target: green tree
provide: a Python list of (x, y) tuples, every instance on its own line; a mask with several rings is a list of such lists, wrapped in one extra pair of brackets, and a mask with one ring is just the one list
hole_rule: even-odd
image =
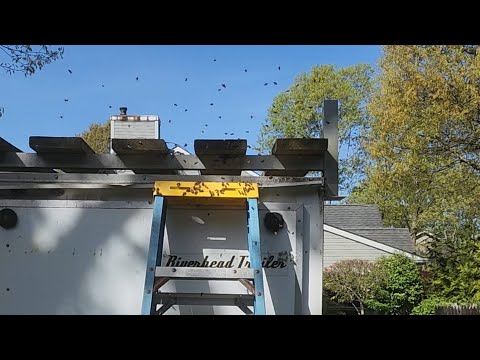
[(324, 289), (331, 300), (343, 303), (348, 303), (352, 304), (359, 315), (364, 315), (365, 311), (365, 303), (371, 295), (372, 290), (377, 279), (371, 275), (375, 265), (371, 262), (364, 260), (343, 260), (333, 264), (324, 271)]
[(365, 150), (365, 139), (370, 127), (371, 119), (365, 109), (374, 88), (373, 69), (368, 65), (358, 65), (337, 69), (330, 65), (313, 66), (310, 73), (301, 73), (290, 88), (276, 96), (268, 112), (268, 116), (259, 136), (257, 150), (263, 153), (269, 152), (277, 138), (286, 137), (320, 137), (321, 131), (322, 112), (320, 107), (324, 99), (339, 99), (339, 135), (340, 147), (347, 155), (340, 159), (340, 184), (342, 189), (348, 190), (350, 185), (362, 178), (364, 167), (368, 160)]
[(373, 118), (366, 148), (371, 161), (366, 170), (366, 178), (349, 196), (348, 202), (376, 203), (383, 211), (385, 225), (408, 227), (413, 241), (418, 232), (424, 230), (433, 231), (439, 218), (453, 224), (461, 224), (477, 217), (479, 213), (480, 183), (479, 169), (480, 135), (480, 58), (477, 54), (477, 47), (457, 46), (385, 46), (380, 64), (379, 88), (368, 107), (369, 112)]
[(463, 303), (467, 304), (480, 303), (480, 235), (478, 229), (478, 225), (474, 220), (467, 223), (459, 224), (444, 223), (443, 221), (439, 221), (438, 227), (435, 232), (437, 234), (435, 240), (429, 244), (429, 253), (431, 260), (428, 266), (428, 270), (431, 274), (429, 284), (429, 291), (432, 296), (437, 296), (448, 300), (453, 303)]
[(110, 128), (110, 121), (108, 121), (103, 125), (100, 123), (92, 123), (87, 130), (75, 136), (83, 138), (88, 145), (97, 153), (101, 154), (104, 153), (108, 153), (110, 149), (110, 135), (111, 137)]
[(3, 56), (0, 57), (0, 67), (9, 74), (13, 74), (17, 72), (21, 72), (26, 76), (32, 75), (37, 71), (42, 69), (46, 65), (58, 59), (63, 58), (64, 48), (60, 47), (54, 47), (50, 45), (40, 45), (36, 46), (28, 45), (0, 45), (0, 52)]
[(371, 291), (372, 296), (366, 301), (366, 305), (370, 308), (391, 315), (408, 315), (411, 311), (422, 299), (424, 291), (420, 274), (415, 262), (403, 255), (396, 254), (391, 256), (379, 258), (376, 262), (374, 270), (371, 275), (376, 279), (375, 286)]

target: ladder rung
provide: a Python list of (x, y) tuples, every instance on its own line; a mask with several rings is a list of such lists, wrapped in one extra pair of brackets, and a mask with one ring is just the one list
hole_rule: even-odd
[(173, 301), (177, 305), (201, 305), (224, 306), (236, 306), (240, 305), (253, 306), (254, 302), (254, 295), (244, 294), (222, 294), (200, 293), (158, 293), (153, 295), (154, 303), (158, 304)]
[(250, 279), (254, 279), (253, 270), (248, 268), (244, 269), (214, 268), (186, 267), (156, 267), (155, 277), (162, 277), (189, 280), (187, 279), (200, 280), (204, 279), (211, 280), (229, 280)]

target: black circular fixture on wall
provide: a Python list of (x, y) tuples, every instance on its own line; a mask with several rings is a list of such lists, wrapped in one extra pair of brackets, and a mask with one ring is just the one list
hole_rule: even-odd
[(6, 229), (10, 229), (16, 226), (18, 219), (17, 214), (12, 209), (6, 208), (1, 210), (0, 211), (0, 226)]
[(265, 227), (269, 230), (275, 235), (277, 235), (280, 230), (283, 229), (285, 223), (283, 218), (281, 214), (274, 212), (269, 212), (265, 215), (264, 219), (264, 223)]

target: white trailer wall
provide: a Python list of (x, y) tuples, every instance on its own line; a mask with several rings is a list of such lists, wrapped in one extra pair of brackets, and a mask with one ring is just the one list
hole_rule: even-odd
[[(149, 201), (38, 200), (0, 200), (0, 208), (11, 208), (18, 214), (18, 225), (9, 231), (0, 227), (0, 314), (140, 314), (152, 211)], [(321, 276), (323, 239), (321, 206), (316, 189), (308, 191), (304, 188), (302, 193), (292, 190), (263, 190), (260, 206), (262, 252), (266, 261), (265, 282), (267, 314), (321, 314)], [(242, 257), (247, 255), (246, 224), (246, 212), (240, 209), (186, 209), (172, 207), (168, 212), (163, 261), (165, 265), (176, 256), (177, 260), (202, 261), (229, 261), (235, 267), (240, 266)], [(246, 289), (237, 282), (178, 281), (168, 282), (161, 291), (216, 292), (246, 293)], [(173, 306), (167, 314), (242, 314), (237, 307), (201, 306)], [(263, 226), (263, 217), (268, 209), (282, 214), (286, 222), (285, 228), (276, 237)], [(203, 225), (193, 221), (192, 215), (206, 221)]]

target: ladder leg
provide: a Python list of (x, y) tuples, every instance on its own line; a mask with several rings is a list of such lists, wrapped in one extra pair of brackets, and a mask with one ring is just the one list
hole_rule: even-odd
[(252, 315), (253, 314), (252, 312), (245, 304), (241, 303), (237, 303), (237, 307), (241, 309), (244, 313), (244, 314), (248, 315)]
[(160, 262), (162, 253), (164, 236), (164, 232), (166, 216), (166, 205), (167, 201), (166, 198), (159, 196), (155, 196), (153, 210), (151, 233), (147, 263), (145, 281), (142, 307), (141, 312), (142, 315), (150, 315), (155, 313), (156, 307), (153, 302), (153, 292), (156, 266)]
[(254, 307), (254, 315), (266, 315), (263, 279), (263, 272), (260, 242), (260, 232), (258, 210), (258, 203), (256, 198), (247, 198), (248, 212), (248, 242), (250, 257), (250, 263), (254, 273), (255, 296)]
[(164, 303), (158, 311), (155, 311), (155, 314), (158, 315), (162, 315), (174, 305), (175, 305), (175, 301), (173, 299), (169, 299)]

